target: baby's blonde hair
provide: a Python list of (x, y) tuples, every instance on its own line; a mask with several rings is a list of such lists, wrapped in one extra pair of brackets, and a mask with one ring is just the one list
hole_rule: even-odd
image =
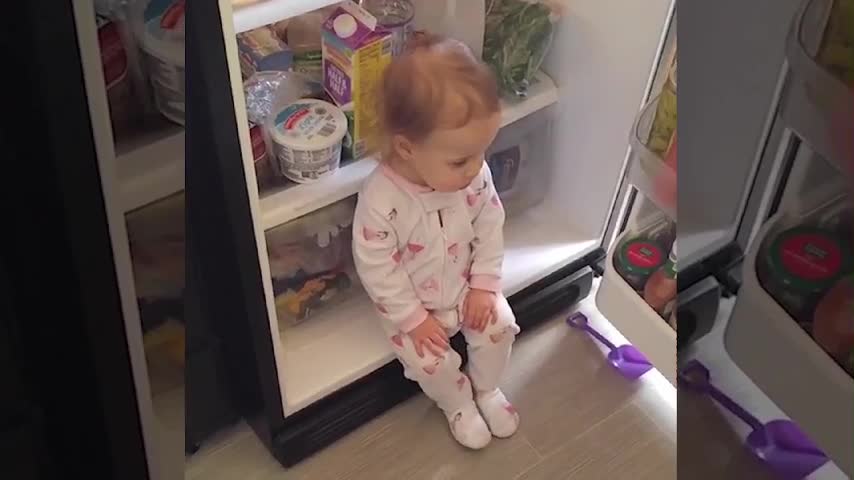
[[(489, 67), (477, 58), (465, 44), (453, 39), (434, 35), (419, 33), (411, 39), (406, 52), (391, 63), (384, 73), (378, 94), (378, 137), (375, 141), (383, 154), (391, 153), (391, 139), (396, 135), (401, 135), (414, 142), (425, 140), (434, 130), (461, 128), (473, 119), (486, 117), (500, 111), (499, 90), (493, 73)], [(462, 100), (465, 107), (460, 109), (449, 108), (449, 98), (453, 94)]]

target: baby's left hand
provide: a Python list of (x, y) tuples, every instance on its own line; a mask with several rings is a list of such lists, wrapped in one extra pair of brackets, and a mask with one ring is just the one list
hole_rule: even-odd
[(463, 323), (467, 328), (478, 331), (482, 333), (493, 319), (496, 314), (495, 308), (496, 300), (496, 294), (490, 291), (475, 289), (470, 290), (465, 299), (463, 307)]

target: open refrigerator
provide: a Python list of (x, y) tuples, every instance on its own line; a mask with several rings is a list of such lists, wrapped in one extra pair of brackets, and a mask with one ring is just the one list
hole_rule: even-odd
[[(282, 464), (291, 466), (415, 393), (415, 385), (405, 380), (375, 317), (374, 306), (361, 289), (348, 250), (353, 203), (362, 182), (377, 165), (376, 158), (344, 159), (337, 171), (307, 184), (269, 178), (269, 167), (256, 164), (265, 160), (247, 110), (245, 33), (267, 28), (275, 32), (288, 28), (296, 18), (330, 14), (339, 2), (324, 0), (221, 1), (196, 26), (207, 45), (203, 70), (207, 83), (204, 92), (215, 112), (217, 155), (205, 168), (221, 179), (227, 206), (221, 224), (244, 268), (232, 287), (245, 301), (246, 317), (228, 321), (229, 341), (248, 343), (231, 361), (259, 382), (257, 403), (244, 412), (265, 444)], [(662, 91), (675, 85), (675, 5), (672, 1), (628, 2), (617, 10), (594, 0), (568, 2), (557, 16), (550, 51), (527, 87), (526, 96), (504, 95), (501, 131), (486, 156), (507, 211), (503, 288), (524, 330), (590, 295), (594, 276), (604, 275), (597, 302), (603, 313), (646, 352), (670, 383), (675, 382), (676, 332), (661, 315), (647, 306), (641, 295), (609, 267), (611, 248), (625, 238), (653, 233), (667, 255), (675, 230), (674, 198), (662, 200), (656, 184), (660, 157), (642, 166), (630, 144), (631, 132), (646, 129)], [(428, 17), (450, 22), (445, 2), (415, 2)], [(414, 24), (423, 24), (416, 9)], [(638, 147), (649, 139), (638, 138)]]

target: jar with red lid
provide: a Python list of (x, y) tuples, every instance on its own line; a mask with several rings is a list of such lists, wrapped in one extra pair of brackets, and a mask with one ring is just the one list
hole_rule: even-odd
[(647, 281), (652, 274), (664, 265), (667, 259), (667, 253), (663, 245), (658, 240), (647, 235), (640, 235), (624, 241), (619, 245), (614, 256), (614, 267), (624, 280), (636, 291), (642, 292)]
[(837, 232), (816, 226), (798, 226), (784, 231), (768, 239), (757, 261), (757, 274), (761, 285), (779, 304), (803, 326), (807, 327), (812, 323), (813, 313), (820, 298), (845, 274), (852, 271), (852, 263), (850, 246), (840, 238)]

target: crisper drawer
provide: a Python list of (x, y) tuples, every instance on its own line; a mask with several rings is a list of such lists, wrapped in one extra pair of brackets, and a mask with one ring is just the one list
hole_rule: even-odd
[(649, 271), (657, 270), (663, 264), (661, 257), (666, 257), (673, 241), (673, 225), (662, 217), (660, 219), (637, 231), (627, 231), (620, 236), (607, 256), (604, 274), (596, 296), (597, 307), (608, 320), (637, 348), (642, 351), (660, 372), (674, 385), (676, 380), (676, 330), (643, 299), (641, 291), (647, 282), (643, 271), (635, 271), (630, 281), (626, 280), (615, 265), (615, 259), (620, 262), (621, 255), (620, 251), (626, 249), (628, 241), (643, 240), (647, 248), (653, 248), (657, 251), (650, 254), (656, 257)]
[(309, 320), (315, 314), (359, 293), (358, 280), (353, 263), (351, 246), (352, 240), (352, 224), (356, 201), (356, 197), (352, 196), (280, 226), (269, 229), (265, 233), (275, 305), (280, 328), (286, 328)]
[(513, 216), (542, 202), (545, 198), (547, 189), (543, 187), (543, 179), (549, 178), (549, 167), (552, 129), (554, 116), (553, 109), (547, 108), (503, 127), (486, 153), (486, 160), (492, 173), (494, 183), (508, 216)]
[(854, 435), (854, 365), (851, 357), (854, 352), (854, 327), (851, 322), (854, 293), (849, 264), (845, 264), (851, 242), (850, 210), (838, 210), (831, 204), (806, 215), (779, 213), (768, 221), (749, 250), (744, 263), (743, 283), (725, 334), (725, 345), (732, 358), (760, 389), (812, 438), (847, 475), (854, 475)]

